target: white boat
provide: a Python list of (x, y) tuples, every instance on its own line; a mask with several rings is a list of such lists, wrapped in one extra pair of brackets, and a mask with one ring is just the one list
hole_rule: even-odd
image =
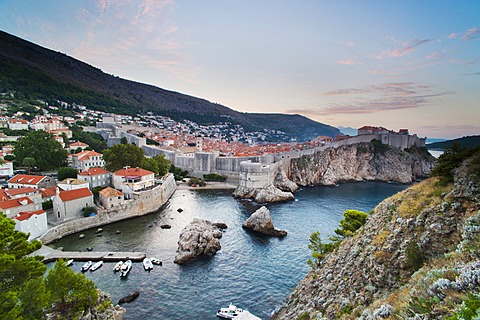
[(217, 311), (216, 316), (220, 318), (228, 319), (249, 320), (261, 320), (261, 318), (257, 317), (249, 312), (249, 311), (239, 308), (232, 304), (230, 304), (228, 308), (221, 308)]
[(153, 265), (151, 259), (147, 258), (146, 257), (143, 261), (144, 269), (148, 271), (153, 269)]
[(67, 262), (67, 266), (71, 266), (73, 264), (74, 260), (73, 259), (69, 259)]
[(121, 277), (126, 277), (130, 271), (132, 267), (132, 261), (130, 260), (126, 260), (128, 261), (124, 262), (121, 268)]
[(92, 261), (89, 261), (87, 262), (82, 266), (81, 271), (84, 272), (88, 271), (92, 265)]
[(90, 271), (92, 272), (96, 270), (102, 266), (103, 265), (103, 261), (99, 261), (97, 262), (91, 266)]
[(115, 273), (121, 270), (122, 264), (123, 266), (123, 261), (118, 261), (120, 262), (117, 262), (113, 268), (113, 270)]
[(160, 266), (162, 265), (162, 261), (154, 257), (151, 257), (150, 259), (152, 263), (156, 265), (160, 265)]

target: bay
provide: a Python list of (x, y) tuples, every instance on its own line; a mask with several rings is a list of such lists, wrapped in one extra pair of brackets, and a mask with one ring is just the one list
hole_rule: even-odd
[[(385, 198), (407, 187), (403, 184), (371, 182), (341, 184), (337, 187), (311, 187), (300, 189), (295, 195), (295, 201), (268, 205), (275, 228), (288, 230), (288, 235), (283, 239), (265, 237), (242, 229), (241, 224), (260, 206), (252, 202), (235, 200), (231, 195), (231, 190), (177, 190), (165, 206), (157, 213), (105, 226), (101, 237), (95, 234), (96, 229), (84, 231), (85, 239), (79, 239), (78, 234), (68, 236), (53, 244), (52, 247), (62, 247), (66, 250), (85, 251), (87, 247), (92, 247), (94, 251), (141, 251), (164, 261), (162, 265), (149, 272), (144, 271), (141, 263), (135, 263), (128, 277), (124, 280), (112, 272), (114, 263), (106, 263), (98, 271), (85, 273), (100, 289), (109, 293), (114, 302), (134, 291), (140, 291), (140, 297), (133, 302), (123, 305), (127, 310), (127, 319), (216, 319), (215, 314), (217, 309), (233, 303), (264, 319), (269, 319), (273, 311), (278, 308), (310, 269), (306, 262), (311, 253), (307, 246), (312, 232), (319, 231), (324, 239), (336, 229), (346, 209), (356, 209), (368, 212)], [(213, 257), (199, 259), (186, 266), (180, 266), (173, 263), (180, 231), (195, 218), (226, 222), (228, 226), (220, 240), (222, 249)], [(73, 269), (79, 272), (83, 263), (74, 261)], [(161, 229), (163, 224), (171, 225), (171, 229)]]

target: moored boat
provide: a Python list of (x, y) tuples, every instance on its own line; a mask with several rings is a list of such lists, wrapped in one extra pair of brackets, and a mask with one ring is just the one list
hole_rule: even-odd
[(73, 264), (74, 260), (73, 259), (69, 259), (67, 262), (67, 266), (71, 266)]
[(235, 319), (254, 320), (261, 320), (261, 318), (257, 317), (249, 312), (249, 311), (239, 308), (232, 304), (230, 304), (228, 308), (221, 308), (217, 311), (216, 316), (220, 318), (229, 319)]
[(92, 272), (96, 270), (102, 266), (103, 264), (103, 260), (102, 262), (101, 260), (97, 262), (91, 266), (90, 271)]
[(81, 271), (84, 272), (88, 271), (92, 265), (92, 261), (89, 261), (87, 262), (82, 266)]
[(162, 266), (160, 265), (162, 265), (162, 261), (154, 257), (151, 257), (150, 259), (152, 263), (153, 264)]
[(146, 257), (143, 261), (143, 265), (145, 270), (148, 271), (153, 269), (153, 265), (151, 259), (147, 258)]
[(120, 262), (117, 262), (113, 268), (113, 270), (115, 273), (121, 270), (122, 264), (123, 266), (123, 261), (118, 261)]
[(132, 267), (132, 261), (130, 260), (126, 260), (128, 261), (124, 262), (121, 268), (121, 277), (126, 277), (130, 271)]

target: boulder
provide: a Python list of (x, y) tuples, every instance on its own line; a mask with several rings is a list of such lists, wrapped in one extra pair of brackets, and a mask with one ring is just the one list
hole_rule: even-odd
[(218, 222), (216, 222), (212, 223), (212, 224), (220, 229), (226, 229), (229, 227), (226, 225), (227, 224), (221, 221)]
[(195, 219), (183, 229), (180, 235), (178, 243), (178, 249), (174, 261), (177, 264), (185, 264), (193, 260), (197, 257), (203, 255), (215, 255), (217, 251), (221, 249), (220, 241), (218, 239), (222, 237), (222, 233), (220, 229), (207, 220)]
[(257, 210), (243, 223), (242, 227), (248, 229), (270, 236), (283, 237), (287, 235), (287, 232), (284, 230), (279, 230), (275, 229), (271, 218), (269, 210), (264, 206), (263, 206)]
[(276, 174), (274, 180), (274, 186), (282, 191), (286, 192), (290, 192), (293, 193), (297, 191), (299, 187), (296, 183), (288, 179), (287, 175), (286, 174), (283, 170), (279, 170)]
[(269, 203), (289, 201), (294, 199), (294, 195), (290, 192), (284, 192), (272, 185), (262, 188), (254, 188), (242, 187), (240, 186), (234, 191), (233, 196), (240, 199), (252, 199), (258, 203)]

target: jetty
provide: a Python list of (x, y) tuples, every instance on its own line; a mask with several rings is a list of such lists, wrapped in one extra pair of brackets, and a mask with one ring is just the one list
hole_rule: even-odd
[(44, 257), (42, 262), (46, 263), (55, 261), (59, 259), (63, 259), (67, 260), (72, 259), (76, 261), (97, 261), (112, 262), (129, 260), (134, 261), (142, 261), (146, 257), (146, 253), (142, 252), (99, 252), (89, 251), (85, 252), (69, 251), (62, 251), (51, 248), (46, 246), (41, 246), (43, 247), (31, 254), (32, 255), (39, 255)]

